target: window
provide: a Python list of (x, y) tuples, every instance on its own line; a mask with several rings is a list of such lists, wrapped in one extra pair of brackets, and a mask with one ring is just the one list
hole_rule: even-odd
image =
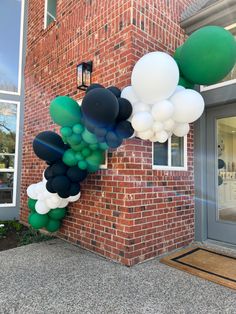
[[(200, 90), (203, 91), (205, 91), (221, 87), (235, 83), (236, 83), (236, 63), (235, 65), (231, 71), (223, 80), (218, 83), (212, 85), (206, 86), (201, 86)], [(224, 28), (231, 32), (235, 38), (236, 40), (236, 23), (233, 24), (226, 27)]]
[(19, 107), (19, 103), (11, 101), (0, 100), (0, 206), (7, 204), (11, 206), (15, 204), (16, 182), (17, 155), (18, 149), (18, 131)]
[(178, 137), (174, 135), (169, 139), (169, 140), (164, 143), (158, 143), (160, 142), (153, 143), (153, 169), (162, 170), (187, 170), (187, 136), (183, 137)]
[(100, 165), (100, 169), (108, 169), (108, 162), (107, 164), (108, 158), (108, 152), (107, 149), (104, 153), (104, 160), (102, 164)]
[(22, 44), (23, 26), (24, 0), (15, 1), (17, 0), (1, 0), (0, 3), (0, 66), (0, 91), (9, 94), (19, 94), (20, 89), (21, 85), (21, 58)]
[(45, 0), (45, 13), (44, 28), (47, 28), (52, 22), (56, 20), (56, 16), (57, 0)]

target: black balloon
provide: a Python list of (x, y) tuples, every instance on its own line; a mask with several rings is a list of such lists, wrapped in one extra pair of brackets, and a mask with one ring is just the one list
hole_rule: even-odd
[(35, 138), (33, 142), (33, 149), (36, 155), (41, 159), (50, 162), (54, 162), (62, 158), (63, 155), (65, 151), (65, 147), (63, 142), (60, 136), (57, 134), (51, 131), (46, 131), (38, 134)]
[(97, 125), (95, 125), (91, 122), (86, 119), (87, 118), (83, 118), (83, 122), (88, 131), (91, 131), (89, 132), (94, 133), (96, 126)]
[(70, 196), (70, 192), (68, 191), (61, 191), (57, 192), (60, 197), (63, 198), (68, 198)]
[(132, 106), (130, 102), (126, 99), (124, 98), (118, 98), (119, 106), (119, 112), (116, 120), (119, 121), (125, 120), (129, 118), (131, 116), (132, 112)]
[(56, 163), (51, 166), (51, 168), (53, 176), (59, 176), (63, 175), (67, 172), (68, 168), (62, 161), (60, 161)]
[(74, 167), (70, 167), (67, 172), (67, 177), (73, 182), (80, 182), (84, 180), (87, 176), (88, 174), (87, 170), (82, 170), (76, 166), (72, 166)]
[(112, 148), (116, 148), (122, 144), (122, 139), (117, 136), (114, 132), (110, 131), (109, 131), (106, 136), (106, 142), (108, 146)]
[(218, 159), (218, 169), (221, 169), (225, 167), (225, 163), (222, 159)]
[(121, 93), (121, 90), (115, 86), (111, 86), (107, 88), (108, 90), (114, 94), (117, 98), (120, 97)]
[(56, 193), (57, 192), (53, 189), (52, 184), (52, 179), (49, 179), (46, 184), (46, 188), (48, 192), (52, 193)]
[(86, 94), (92, 90), (98, 88), (104, 88), (104, 86), (100, 84), (96, 83), (91, 84), (88, 88), (87, 87)]
[(59, 195), (59, 192), (62, 193), (65, 191), (69, 191), (71, 186), (71, 182), (70, 181), (67, 177), (68, 176), (57, 176), (52, 179), (52, 187)]
[(44, 177), (48, 180), (53, 177), (52, 166), (50, 166), (45, 170), (44, 175)]
[(116, 128), (115, 131), (118, 136), (119, 137), (123, 139), (124, 138), (128, 138), (132, 136), (134, 132), (134, 130), (130, 122), (126, 120), (127, 121), (122, 121), (118, 123)]
[(108, 125), (113, 124), (118, 115), (119, 111), (119, 104), (117, 99), (112, 92), (106, 89), (102, 88), (95, 88), (88, 92), (83, 99), (81, 108), (84, 116), (89, 122), (94, 124), (95, 126), (104, 127)]
[(105, 128), (95, 128), (94, 132), (97, 137), (102, 137), (106, 136), (107, 132), (107, 129)]
[(72, 183), (71, 186), (69, 193), (70, 193), (70, 196), (74, 196), (78, 194), (80, 191), (80, 184), (78, 183)]

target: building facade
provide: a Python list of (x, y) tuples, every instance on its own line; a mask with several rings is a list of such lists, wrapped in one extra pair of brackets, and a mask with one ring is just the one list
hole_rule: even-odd
[[(174, 137), (165, 144), (155, 144), (135, 138), (125, 141), (123, 145), (115, 150), (109, 150), (106, 162), (100, 171), (90, 175), (82, 184), (80, 200), (70, 205), (68, 214), (57, 236), (109, 258), (129, 266), (187, 245), (195, 239), (203, 241), (209, 238), (233, 244), (232, 235), (236, 230), (235, 224), (231, 224), (231, 232), (227, 226), (226, 238), (221, 238), (222, 231), (218, 230), (217, 236), (207, 231), (217, 229), (215, 225), (209, 225), (208, 222), (215, 223), (214, 218), (219, 209), (207, 206), (216, 202), (218, 187), (212, 180), (218, 170), (209, 167), (218, 160), (212, 154), (214, 147), (208, 146), (212, 138), (218, 138), (215, 132), (207, 142), (209, 130), (209, 119), (215, 119), (207, 113), (208, 108), (232, 103), (235, 98), (231, 77), (230, 84), (224, 82), (219, 86), (209, 88), (201, 87), (207, 106), (206, 113), (192, 128), (187, 137), (179, 139)], [(101, 83), (106, 87), (113, 85), (123, 88), (130, 84), (131, 71), (136, 61), (147, 52), (156, 51), (164, 51), (173, 54), (176, 48), (184, 42), (188, 34), (202, 26), (213, 23), (224, 27), (232, 24), (232, 15), (235, 5), (232, 1), (200, 1), (186, 0), (172, 1), (153, 0), (149, 1), (141, 0), (102, 1), (94, 0), (75, 1), (49, 0), (33, 0), (28, 2), (27, 43), (25, 71), (24, 134), (22, 144), (22, 158), (21, 181), (18, 185), (21, 203), (20, 220), (27, 224), (28, 211), (26, 190), (29, 185), (42, 180), (41, 175), (45, 167), (44, 163), (35, 156), (32, 147), (32, 141), (39, 132), (46, 130), (60, 130), (52, 122), (49, 113), (49, 103), (56, 95), (68, 95), (79, 101), (85, 94), (77, 89), (77, 65), (84, 61), (93, 61), (92, 83)], [(229, 108), (228, 116), (234, 117), (233, 108)], [(212, 191), (207, 190), (208, 184), (215, 187)], [(207, 178), (208, 169), (214, 174)], [(207, 19), (203, 12), (210, 11)], [(207, 217), (208, 213), (215, 213), (211, 218)], [(225, 225), (223, 218), (220, 225)], [(233, 125), (229, 131), (234, 131)], [(227, 17), (231, 11), (231, 18)]]

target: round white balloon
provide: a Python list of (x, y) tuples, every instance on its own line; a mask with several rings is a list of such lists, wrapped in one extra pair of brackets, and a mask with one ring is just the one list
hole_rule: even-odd
[(136, 63), (132, 72), (131, 81), (135, 92), (141, 100), (147, 103), (152, 103), (166, 99), (170, 97), (174, 92), (176, 88), (179, 78), (179, 72), (178, 67), (175, 61), (171, 56), (166, 53), (162, 52), (152, 52), (145, 55)]
[(68, 198), (66, 199), (70, 202), (74, 202), (78, 200), (81, 196), (81, 192), (80, 191), (77, 195), (73, 196), (71, 196)]
[(121, 97), (126, 99), (129, 100), (132, 105), (137, 102), (139, 101), (139, 100), (132, 86), (128, 86), (124, 88), (121, 93)]
[(63, 208), (67, 206), (69, 202), (67, 199), (61, 199), (60, 204), (59, 203), (58, 208)]
[(164, 131), (157, 132), (155, 135), (156, 141), (161, 142), (159, 143), (163, 143), (167, 141), (169, 137), (167, 132), (163, 130)]
[(174, 111), (174, 107), (172, 103), (171, 102), (167, 100), (164, 100), (157, 103), (156, 103), (152, 106), (152, 110), (151, 112), (153, 117), (156, 121), (160, 121), (162, 122), (170, 118), (172, 115)]
[(154, 131), (155, 132), (159, 132), (163, 130), (164, 128), (164, 124), (162, 122), (156, 121), (153, 123), (153, 127), (152, 127)]
[(35, 209), (37, 213), (42, 214), (47, 214), (50, 210), (50, 208), (46, 205), (44, 201), (38, 200), (35, 205)]
[(185, 90), (185, 88), (183, 86), (179, 85), (178, 84), (173, 94), (177, 93), (177, 92)]
[(172, 117), (176, 122), (183, 123), (191, 123), (198, 119), (202, 114), (204, 110), (204, 100), (202, 96), (197, 92), (195, 90), (187, 89), (186, 90), (180, 91), (172, 96), (170, 99), (174, 106), (174, 110), (173, 117)]
[(136, 136), (140, 138), (140, 139), (147, 140), (151, 138), (152, 136), (153, 138), (154, 133), (152, 129), (148, 129), (147, 131), (142, 132), (138, 132)]
[(31, 184), (27, 189), (27, 194), (29, 198), (36, 200), (37, 198), (37, 189), (36, 191), (37, 184)]
[(177, 124), (173, 130), (173, 132), (176, 136), (181, 137), (182, 137), (188, 134), (188, 133), (190, 129), (190, 128), (188, 123), (184, 123), (180, 124)]
[(164, 130), (169, 131), (173, 131), (173, 130), (175, 126), (175, 121), (173, 119), (170, 119), (166, 120), (163, 124)]
[(146, 112), (150, 111), (150, 105), (140, 102), (138, 102), (134, 104), (133, 107), (133, 114), (135, 114), (137, 112), (141, 112), (148, 111)]
[(48, 197), (45, 201), (45, 204), (51, 209), (57, 208), (59, 206), (60, 202), (59, 200), (56, 204), (51, 197), (49, 199)]
[(153, 123), (153, 118), (151, 114), (152, 113), (146, 112), (136, 112), (133, 117), (131, 122), (132, 126), (133, 127), (135, 131), (139, 132), (143, 132), (151, 128)]

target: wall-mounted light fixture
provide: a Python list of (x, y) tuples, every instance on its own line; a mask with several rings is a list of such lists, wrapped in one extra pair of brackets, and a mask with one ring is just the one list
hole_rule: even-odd
[(83, 62), (77, 66), (77, 88), (84, 91), (91, 85), (91, 75), (93, 68), (93, 62), (91, 61), (87, 62)]

